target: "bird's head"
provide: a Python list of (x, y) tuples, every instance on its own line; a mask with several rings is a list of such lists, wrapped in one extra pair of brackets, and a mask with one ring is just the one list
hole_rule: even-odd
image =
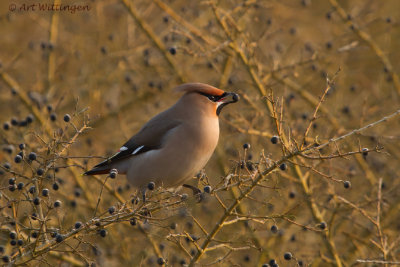
[(223, 108), (224, 107), (239, 100), (239, 95), (235, 93), (231, 92), (226, 92), (222, 90), (206, 84), (200, 83), (187, 83), (179, 86), (174, 90), (179, 92), (183, 92), (196, 102), (209, 107), (215, 110), (216, 115), (219, 115)]

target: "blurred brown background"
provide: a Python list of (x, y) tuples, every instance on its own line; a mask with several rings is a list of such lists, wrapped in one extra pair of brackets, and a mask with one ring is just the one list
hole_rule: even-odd
[[(244, 152), (241, 145), (250, 142), (250, 160), (257, 163), (262, 152), (275, 161), (283, 155), (280, 146), (272, 145), (269, 138), (277, 133), (264, 102), (263, 90), (283, 104), (283, 131), (300, 142), (318, 101), (327, 86), (327, 78), (335, 80), (308, 136), (321, 143), (379, 119), (399, 109), (400, 85), (398, 79), (400, 56), (400, 2), (395, 0), (379, 1), (338, 1), (347, 15), (337, 12), (336, 1), (161, 1), (61, 1), (62, 5), (88, 6), (90, 11), (39, 11), (23, 11), (23, 5), (53, 3), (44, 1), (17, 0), (0, 2), (0, 56), (2, 79), (0, 83), (0, 118), (3, 123), (14, 117), (21, 121), (33, 111), (27, 106), (34, 105), (46, 120), (44, 124), (54, 130), (65, 127), (62, 118), (66, 112), (71, 114), (76, 125), (82, 125), (84, 115), (74, 112), (86, 108), (91, 130), (80, 136), (67, 152), (68, 156), (96, 156), (111, 155), (151, 117), (173, 104), (180, 97), (171, 90), (182, 82), (201, 82), (239, 93), (242, 97), (240, 102), (225, 109), (221, 116), (221, 134), (218, 148), (205, 170), (212, 186), (218, 185), (222, 176), (233, 171)], [(346, 190), (342, 186), (311, 171), (309, 183), (312, 199), (330, 227), (330, 234), (345, 267), (361, 259), (400, 260), (399, 223), (399, 119), (395, 118), (338, 144), (342, 152), (359, 150), (364, 147), (372, 149), (378, 144), (385, 147), (382, 153), (370, 153), (365, 159), (361, 156), (309, 163), (313, 167), (339, 180), (350, 180), (353, 188)], [(282, 266), (295, 266), (299, 263), (283, 261), (283, 252), (290, 251), (305, 265), (322, 266), (334, 265), (329, 248), (320, 234), (279, 219), (261, 224), (254, 222), (233, 224), (222, 231), (217, 239), (231, 241), (233, 247), (249, 245), (250, 249), (235, 251), (214, 266), (260, 266), (273, 258)], [(273, 174), (264, 185), (274, 188), (258, 188), (250, 196), (255, 199), (243, 201), (243, 212), (255, 215), (294, 214), (298, 223), (311, 227), (318, 224), (307, 203), (310, 197), (299, 183), (295, 172), (290, 163), (287, 175)], [(170, 266), (178, 266), (191, 260), (175, 244), (166, 240), (167, 233), (186, 231), (201, 238), (202, 232), (193, 225), (192, 214), (209, 231), (222, 214), (215, 198), (210, 197), (200, 204), (193, 202), (168, 212), (148, 230)], [(89, 261), (102, 266), (155, 266), (157, 257), (142, 232), (126, 223), (111, 226), (110, 234), (106, 239), (88, 236), (101, 253), (88, 252)], [(86, 221), (93, 215), (85, 207), (86, 198), (73, 196), (79, 188), (67, 168), (62, 168), (56, 175), (64, 180), (63, 191), (53, 193), (65, 202), (76, 201), (77, 207), (66, 206), (57, 215), (61, 226), (67, 228), (77, 220)], [(386, 256), (369, 239), (378, 240), (374, 225), (358, 212), (332, 197), (338, 194), (359, 205), (375, 217), (379, 178), (383, 179), (382, 227), (388, 243), (398, 241)], [(29, 127), (18, 127), (2, 132), (2, 147), (26, 142), (30, 150), (45, 154), (46, 150), (32, 132), (45, 136), (45, 132), (37, 120)], [(128, 199), (135, 191), (131, 188), (126, 190), (124, 177), (107, 182)], [(15, 81), (20, 91), (27, 96), (30, 104), (26, 105), (12, 93), (12, 86), (4, 77), (4, 73)], [(225, 250), (214, 250), (199, 260), (205, 265), (226, 254)], [(78, 173), (97, 163), (100, 159), (76, 159)], [(97, 197), (101, 185), (84, 176), (86, 187)], [(117, 202), (109, 195), (105, 195), (102, 211)], [(17, 150), (10, 154), (3, 152), (2, 161), (12, 162)], [(50, 265), (59, 265), (64, 259), (45, 257)], [(58, 117), (53, 123), (46, 108), (49, 104)], [(196, 253), (195, 245), (181, 241), (189, 253)], [(225, 191), (219, 196), (229, 204), (233, 195)], [(279, 234), (272, 234), (269, 229), (274, 224), (279, 225)], [(174, 221), (178, 224), (177, 229), (168, 228)], [(66, 164), (61, 158), (56, 164), (62, 166)], [(322, 153), (332, 152), (336, 147), (331, 147)], [(6, 187), (8, 179), (4, 178), (1, 185)], [(8, 205), (3, 197), (1, 207)], [(5, 235), (0, 243), (8, 243)], [(16, 11), (9, 10), (14, 3)]]

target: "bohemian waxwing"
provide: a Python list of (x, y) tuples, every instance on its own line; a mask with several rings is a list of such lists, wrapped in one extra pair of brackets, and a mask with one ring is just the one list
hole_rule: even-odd
[(176, 91), (185, 93), (173, 106), (154, 117), (143, 126), (138, 133), (128, 140), (113, 156), (98, 164), (92, 169), (84, 173), (84, 175), (108, 174), (112, 169), (116, 169), (119, 174), (126, 174), (129, 182), (134, 186), (143, 190), (151, 182), (168, 188), (182, 185), (187, 180), (191, 178), (206, 165), (215, 150), (219, 136), (219, 123), (218, 116), (225, 105), (239, 101), (239, 97), (236, 93), (227, 92), (206, 84), (198, 83), (187, 83), (177, 87)]

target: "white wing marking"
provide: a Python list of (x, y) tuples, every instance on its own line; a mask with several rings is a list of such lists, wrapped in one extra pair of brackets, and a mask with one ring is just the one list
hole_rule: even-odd
[(128, 148), (124, 146), (123, 146), (119, 149), (119, 153), (120, 152), (127, 150), (128, 150)]
[(139, 147), (132, 152), (132, 155), (134, 155), (141, 150), (144, 146), (143, 145)]

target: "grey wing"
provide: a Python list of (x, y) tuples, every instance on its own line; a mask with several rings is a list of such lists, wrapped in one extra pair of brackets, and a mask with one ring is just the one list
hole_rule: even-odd
[(158, 115), (145, 124), (139, 132), (131, 138), (120, 148), (118, 152), (109, 158), (100, 163), (93, 167), (93, 169), (85, 173), (86, 175), (91, 174), (95, 174), (102, 170), (103, 174), (106, 167), (116, 162), (126, 158), (146, 152), (151, 150), (158, 149), (162, 146), (162, 142), (164, 137), (168, 132), (176, 127), (182, 123), (177, 120), (168, 120), (164, 111)]

